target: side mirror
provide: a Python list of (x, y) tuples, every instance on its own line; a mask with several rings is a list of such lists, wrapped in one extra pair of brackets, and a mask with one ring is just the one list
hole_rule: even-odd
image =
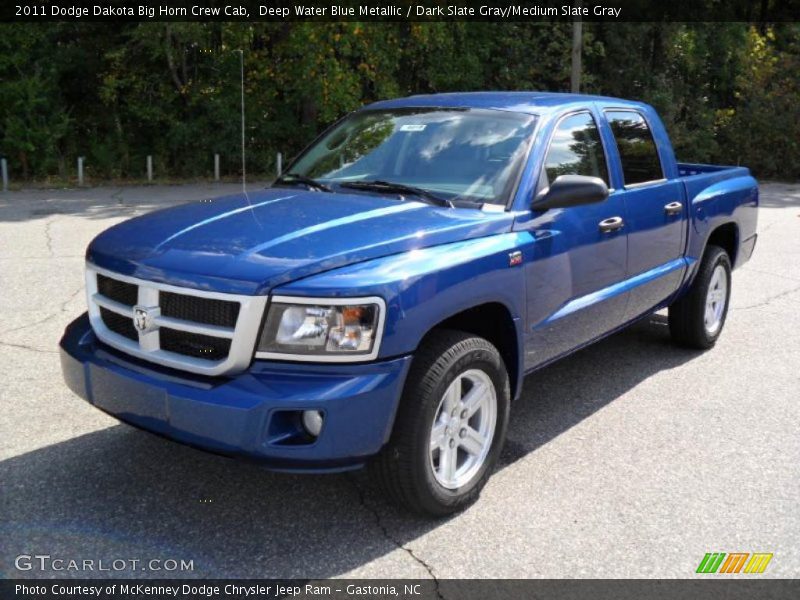
[(581, 175), (561, 175), (555, 179), (551, 185), (536, 196), (532, 204), (532, 209), (541, 211), (553, 208), (564, 208), (581, 205), (602, 202), (608, 197), (609, 191), (605, 182), (601, 178)]

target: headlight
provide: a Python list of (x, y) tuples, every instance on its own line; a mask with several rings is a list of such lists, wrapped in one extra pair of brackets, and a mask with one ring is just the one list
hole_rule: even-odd
[(277, 358), (289, 360), (333, 362), (362, 361), (374, 359), (378, 352), (385, 314), (385, 302), (379, 297), (343, 299), (325, 299), (276, 296), (270, 302), (266, 321), (262, 330), (256, 356), (260, 358)]

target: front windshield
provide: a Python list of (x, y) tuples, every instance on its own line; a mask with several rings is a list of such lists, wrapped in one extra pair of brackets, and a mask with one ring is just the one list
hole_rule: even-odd
[(418, 188), (447, 199), (486, 203), (506, 204), (516, 179), (515, 175), (524, 159), (536, 118), (530, 115), (492, 110), (478, 110), (416, 108), (388, 110), (368, 110), (355, 113), (336, 125), (304, 153), (291, 169), (291, 174), (313, 179), (331, 187), (355, 183), (380, 181)]

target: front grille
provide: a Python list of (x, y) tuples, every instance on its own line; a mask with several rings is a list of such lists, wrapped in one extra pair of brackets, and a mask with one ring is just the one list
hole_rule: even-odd
[(235, 327), (240, 307), (240, 303), (216, 299), (193, 296), (161, 291), (159, 295), (159, 302), (161, 309), (161, 314), (168, 317), (211, 325), (231, 328)]
[(100, 314), (104, 324), (110, 331), (134, 341), (138, 341), (138, 333), (133, 324), (132, 318), (124, 316), (120, 314), (100, 306)]
[(193, 333), (162, 327), (160, 331), (160, 342), (162, 350), (196, 358), (208, 360), (221, 360), (228, 356), (231, 343), (229, 339)]
[(98, 338), (111, 346), (135, 356), (170, 367), (208, 375), (218, 375), (243, 370), (250, 364), (267, 297), (215, 293), (172, 286), (96, 270), (91, 264), (87, 269), (87, 289), (89, 293), (89, 312), (91, 321)]
[(134, 306), (138, 300), (138, 286), (133, 284), (114, 279), (98, 273), (97, 278), (97, 283), (98, 293), (112, 300), (128, 306)]

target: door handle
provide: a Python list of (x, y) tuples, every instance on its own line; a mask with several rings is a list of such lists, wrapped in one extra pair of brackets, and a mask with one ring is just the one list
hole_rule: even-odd
[(682, 210), (683, 204), (680, 202), (675, 201), (667, 204), (663, 207), (666, 214), (670, 216), (679, 214)]
[(624, 220), (618, 216), (608, 218), (602, 221), (598, 224), (600, 231), (604, 233), (609, 233), (620, 230), (624, 227)]

